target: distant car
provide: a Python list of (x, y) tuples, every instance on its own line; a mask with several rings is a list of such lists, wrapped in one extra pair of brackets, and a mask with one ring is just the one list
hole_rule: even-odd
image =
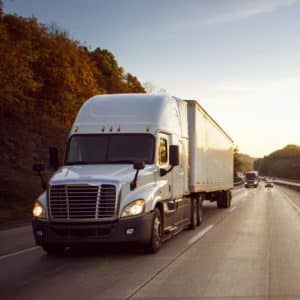
[(271, 187), (272, 189), (274, 186), (273, 182), (269, 181), (267, 181), (265, 185), (265, 188)]

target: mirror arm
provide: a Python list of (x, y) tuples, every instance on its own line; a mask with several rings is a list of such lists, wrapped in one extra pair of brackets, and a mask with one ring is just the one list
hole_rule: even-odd
[(39, 176), (41, 183), (42, 187), (45, 191), (47, 188), (47, 183), (41, 172), (39, 170), (38, 175)]
[(174, 167), (174, 165), (172, 165), (168, 170), (162, 169), (160, 169), (160, 175), (161, 177), (164, 176), (170, 172), (171, 172)]
[(135, 189), (137, 184), (137, 180), (139, 171), (139, 169), (137, 169), (135, 175), (134, 179), (133, 180), (130, 184), (130, 189), (131, 191)]

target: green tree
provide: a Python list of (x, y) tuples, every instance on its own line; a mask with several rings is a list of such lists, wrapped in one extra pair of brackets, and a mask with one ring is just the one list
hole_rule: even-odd
[(241, 161), (238, 147), (235, 147), (234, 150), (234, 176), (237, 177), (238, 173), (242, 171), (242, 161)]

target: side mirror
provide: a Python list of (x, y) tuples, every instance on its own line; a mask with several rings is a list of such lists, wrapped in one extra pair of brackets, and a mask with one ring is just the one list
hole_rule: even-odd
[(47, 185), (46, 181), (43, 175), (42, 174), (42, 173), (45, 169), (45, 164), (33, 164), (32, 166), (32, 170), (35, 172), (37, 172), (39, 177), (41, 181), (41, 182), (42, 187), (45, 191), (47, 187)]
[(178, 145), (170, 145), (169, 152), (169, 162), (171, 166), (178, 166), (179, 164), (179, 149)]
[(145, 161), (136, 161), (133, 163), (133, 167), (136, 171), (133, 181), (130, 184), (130, 189), (133, 190), (135, 189), (137, 185), (137, 181), (139, 170), (144, 169), (145, 167)]
[(49, 164), (50, 168), (55, 169), (53, 170), (57, 170), (59, 166), (58, 153), (58, 149), (54, 147), (50, 147), (49, 150)]
[(45, 169), (45, 165), (43, 164), (34, 164), (32, 165), (32, 169), (34, 172), (38, 172), (39, 173), (44, 171)]
[(140, 170), (145, 168), (145, 161), (137, 161), (133, 163), (133, 168), (136, 170)]

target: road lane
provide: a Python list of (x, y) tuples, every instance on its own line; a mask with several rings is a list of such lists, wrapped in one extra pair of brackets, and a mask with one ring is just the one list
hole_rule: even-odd
[(247, 190), (248, 201), (232, 213), (232, 218), (226, 218), (207, 235), (191, 248), (171, 266), (157, 277), (137, 294), (134, 299), (199, 299), (208, 297), (217, 298), (224, 298), (244, 297), (253, 299), (260, 298), (275, 297), (279, 299), (300, 297), (299, 277), (300, 273), (300, 220), (298, 215), (283, 198), (277, 187), (273, 189), (265, 189), (261, 186), (258, 190)]
[[(25, 226), (19, 226), (15, 228), (5, 229), (0, 230), (0, 258), (12, 255), (18, 255), (18, 253), (22, 253), (24, 251), (30, 251), (30, 249), (35, 249), (34, 247), (35, 245), (31, 225), (27, 225)], [(238, 200), (244, 190), (238, 187), (233, 190), (234, 201)], [(208, 211), (215, 211), (215, 203), (208, 208)], [(209, 213), (205, 211), (205, 214)]]
[(31, 225), (26, 225), (28, 226), (24, 226), (5, 230), (0, 230), (0, 257), (2, 256), (22, 250), (33, 247), (35, 245), (31, 227)]
[(40, 249), (19, 254), (0, 260), (0, 283), (1, 299), (151, 299), (191, 299), (200, 299), (204, 297), (267, 297), (271, 295), (275, 297), (300, 296), (300, 292), (297, 284), (300, 272), (299, 259), (300, 252), (299, 215), (282, 195), (281, 188), (265, 189), (262, 185), (257, 189), (246, 189), (242, 188), (235, 190), (231, 210), (217, 210), (215, 203), (204, 203), (204, 223), (196, 231), (185, 231), (173, 239), (165, 243), (160, 252), (154, 255), (145, 254), (141, 249), (118, 247), (95, 248), (68, 252), (60, 257), (49, 257)]
[[(205, 221), (202, 226), (194, 231), (185, 231), (173, 239), (165, 243), (161, 251), (155, 255), (148, 255), (137, 249), (128, 248), (120, 249), (109, 248), (102, 250), (92, 249), (87, 251), (71, 252), (61, 257), (48, 257), (41, 249), (31, 252), (19, 254), (13, 257), (8, 257), (0, 261), (0, 289), (5, 300), (16, 298), (23, 299), (51, 299), (54, 292), (57, 296), (79, 299), (84, 294), (92, 299), (99, 299), (99, 295), (104, 298), (117, 298), (124, 299), (135, 293), (137, 290), (165, 268), (190, 246), (189, 241), (195, 236), (199, 235), (204, 228), (220, 221), (228, 216), (228, 210), (216, 210), (216, 204), (206, 202), (204, 208)], [(232, 199), (236, 206), (242, 201), (243, 190), (238, 192), (239, 196)], [(53, 285), (57, 288), (52, 289)]]

